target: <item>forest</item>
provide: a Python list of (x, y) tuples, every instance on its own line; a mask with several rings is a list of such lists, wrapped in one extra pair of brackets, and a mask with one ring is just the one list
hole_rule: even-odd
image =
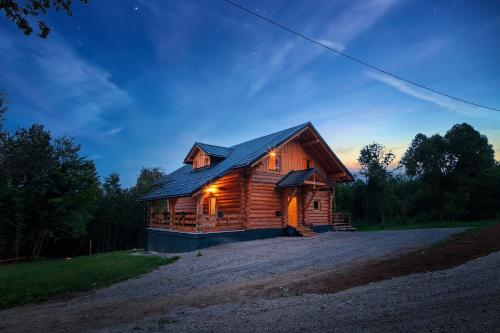
[(394, 153), (378, 143), (369, 144), (361, 149), (358, 161), (361, 169), (353, 183), (336, 185), (336, 207), (338, 211), (350, 213), (355, 224), (410, 223), (426, 223), (444, 221), (500, 220), (500, 163), (494, 159), (494, 151), (486, 136), (480, 133), (467, 123), (455, 124), (444, 136), (437, 134), (430, 136), (417, 133), (398, 163), (394, 163), (396, 157)]
[[(81, 154), (81, 147), (71, 138), (66, 136), (56, 137), (42, 125), (35, 124), (30, 127), (7, 131), (2, 128), (2, 121), (6, 106), (0, 97), (0, 260), (16, 258), (60, 257), (144, 247), (145, 210), (137, 200), (150, 189), (153, 181), (163, 175), (161, 167), (142, 168), (134, 186), (127, 188), (121, 187), (119, 174), (113, 173), (102, 179), (98, 176), (94, 162)], [(369, 144), (361, 149), (358, 161), (361, 168), (354, 183), (337, 184), (335, 207), (337, 211), (350, 213), (355, 223), (375, 224), (438, 221), (456, 221), (499, 218), (500, 178), (500, 167), (494, 156), (493, 148), (486, 137), (466, 123), (455, 125), (443, 136), (436, 134), (431, 137), (418, 133), (396, 165), (396, 155), (379, 143)]]

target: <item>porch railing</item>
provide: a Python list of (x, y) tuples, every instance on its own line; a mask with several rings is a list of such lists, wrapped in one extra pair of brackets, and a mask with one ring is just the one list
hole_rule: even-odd
[(152, 216), (150, 224), (151, 227), (168, 228), (168, 229), (184, 231), (211, 231), (231, 229), (242, 229), (242, 220), (240, 214), (223, 214), (222, 216), (216, 215), (211, 215), (203, 214), (198, 216), (198, 222), (197, 224), (196, 213), (184, 212), (176, 212), (174, 217), (172, 219), (170, 214), (164, 214), (161, 216)]

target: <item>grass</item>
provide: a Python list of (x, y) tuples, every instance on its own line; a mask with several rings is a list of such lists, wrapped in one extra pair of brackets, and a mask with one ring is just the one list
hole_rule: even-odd
[(495, 225), (500, 223), (500, 221), (494, 221), (479, 221), (457, 222), (437, 222), (415, 223), (396, 223), (374, 224), (365, 224), (361, 223), (357, 224), (354, 224), (358, 231), (371, 231), (394, 230), (422, 229), (431, 228), (437, 228), (460, 227), (464, 227), (468, 228), (475, 227), (486, 227)]
[(159, 266), (170, 263), (178, 259), (178, 257), (171, 258), (133, 255), (129, 252), (113, 252), (104, 254), (76, 257), (69, 260), (64, 259), (46, 260), (0, 266), (0, 309), (31, 303), (42, 302), (54, 297), (67, 295), (71, 293), (84, 291), (105, 286), (137, 276), (151, 271)]

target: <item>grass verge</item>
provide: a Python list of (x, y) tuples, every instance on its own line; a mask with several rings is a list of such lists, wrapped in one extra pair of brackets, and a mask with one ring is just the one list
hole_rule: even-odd
[(465, 227), (486, 227), (495, 225), (500, 224), (500, 221), (494, 221), (478, 221), (456, 222), (439, 222), (417, 223), (395, 224), (397, 223), (373, 224), (354, 224), (358, 231), (372, 231), (395, 230), (422, 229), (433, 228)]
[(114, 252), (104, 254), (76, 257), (69, 260), (61, 259), (49, 260), (0, 266), (0, 309), (29, 303), (42, 302), (54, 297), (67, 295), (71, 293), (84, 291), (109, 285), (151, 271), (159, 266), (170, 263), (178, 259), (178, 257), (171, 258), (133, 255), (129, 252)]

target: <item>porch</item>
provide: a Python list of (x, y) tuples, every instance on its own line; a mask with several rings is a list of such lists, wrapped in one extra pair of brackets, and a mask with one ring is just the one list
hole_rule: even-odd
[(242, 224), (242, 216), (239, 214), (226, 214), (222, 212), (216, 215), (202, 214), (198, 215), (192, 212), (176, 212), (173, 214), (169, 213), (165, 213), (161, 215), (155, 213), (151, 218), (148, 227), (173, 231), (188, 232), (209, 232), (228, 231), (243, 230), (245, 229)]

